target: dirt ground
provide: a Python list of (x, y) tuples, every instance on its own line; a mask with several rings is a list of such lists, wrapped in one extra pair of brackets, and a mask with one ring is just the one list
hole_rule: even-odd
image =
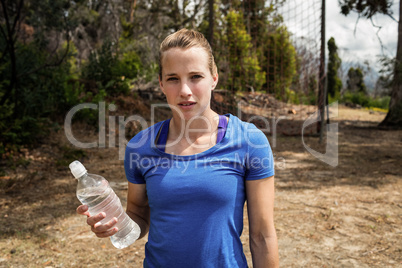
[[(282, 267), (402, 267), (402, 179), (402, 131), (385, 131), (374, 128), (386, 115), (376, 112), (339, 106), (339, 114), (331, 123), (338, 123), (338, 165), (333, 167), (317, 159), (307, 151), (300, 136), (268, 135), (276, 159), (276, 188), (275, 221), (279, 244), (280, 263)], [(124, 250), (115, 249), (108, 239), (97, 239), (85, 224), (85, 217), (76, 214), (75, 210), (79, 203), (75, 195), (76, 182), (70, 173), (67, 166), (72, 159), (79, 158), (90, 172), (102, 175), (108, 179), (125, 206), (127, 189), (122, 161), (118, 159), (118, 148), (98, 148), (81, 150), (71, 145), (65, 137), (64, 130), (60, 129), (49, 137), (38, 149), (24, 150), (13, 163), (13, 167), (3, 167), (0, 179), (0, 267), (143, 267), (145, 237)], [(89, 128), (81, 125), (74, 133), (82, 141), (94, 141), (99, 137)], [(325, 143), (320, 144), (318, 136), (306, 136), (303, 142), (316, 151), (325, 152)], [(245, 252), (251, 267), (251, 257), (248, 244), (248, 226), (246, 216), (242, 238)]]

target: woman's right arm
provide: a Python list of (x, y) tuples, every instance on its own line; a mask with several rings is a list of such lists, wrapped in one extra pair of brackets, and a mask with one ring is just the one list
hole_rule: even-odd
[(127, 209), (127, 214), (138, 224), (141, 230), (140, 238), (144, 237), (148, 232), (150, 224), (150, 210), (148, 202), (148, 198), (146, 192), (146, 184), (136, 184), (129, 182), (128, 183)]

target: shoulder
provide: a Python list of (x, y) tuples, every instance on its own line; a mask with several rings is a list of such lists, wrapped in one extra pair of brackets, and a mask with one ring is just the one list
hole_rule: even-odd
[(150, 144), (150, 142), (154, 140), (160, 128), (160, 127), (164, 121), (161, 121), (141, 131), (137, 134), (129, 141), (127, 145), (127, 149), (134, 149), (143, 147), (145, 145)]
[(242, 120), (236, 116), (230, 114), (230, 119), (233, 126), (235, 128), (238, 130), (244, 131), (247, 132), (247, 130), (257, 130), (261, 132), (262, 134), (262, 131), (261, 131), (252, 123), (247, 122)]
[(269, 146), (268, 140), (265, 134), (252, 123), (246, 122), (233, 115), (230, 115), (230, 119), (232, 123), (232, 125), (231, 134), (237, 137), (250, 146), (258, 145), (261, 146)]

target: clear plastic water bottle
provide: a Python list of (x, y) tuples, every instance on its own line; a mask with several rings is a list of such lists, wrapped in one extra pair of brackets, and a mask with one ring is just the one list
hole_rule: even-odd
[(88, 209), (91, 216), (99, 214), (100, 212), (104, 212), (107, 216), (102, 220), (100, 221), (103, 225), (109, 221), (115, 216), (118, 220), (115, 226), (118, 228), (118, 232), (110, 237), (112, 244), (117, 248), (122, 249), (134, 243), (140, 237), (140, 229), (137, 223), (134, 222), (125, 212), (118, 197), (110, 186), (107, 180), (101, 176), (93, 174), (88, 174), (84, 166), (79, 161), (75, 161), (68, 165), (74, 177), (78, 180), (77, 191), (77, 196), (81, 203), (88, 206)]

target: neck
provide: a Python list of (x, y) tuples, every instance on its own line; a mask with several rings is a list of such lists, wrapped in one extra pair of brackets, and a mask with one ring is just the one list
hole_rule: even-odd
[(170, 125), (171, 133), (174, 137), (178, 137), (183, 136), (183, 138), (187, 137), (193, 140), (205, 135), (210, 135), (216, 131), (219, 122), (219, 118), (218, 114), (211, 110), (208, 111), (208, 112), (198, 116), (191, 118), (187, 120), (184, 119), (179, 116), (173, 116)]

